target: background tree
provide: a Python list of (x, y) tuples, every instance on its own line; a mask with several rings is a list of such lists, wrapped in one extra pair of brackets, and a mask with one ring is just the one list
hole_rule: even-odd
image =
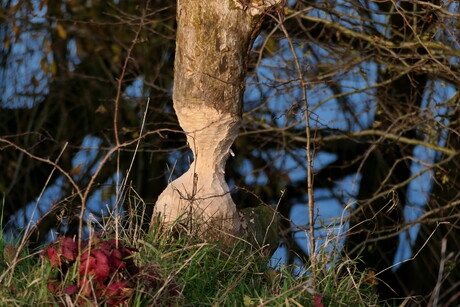
[[(413, 304), (458, 304), (459, 256), (458, 228), (459, 164), (459, 4), (454, 1), (306, 1), (286, 2), (283, 20), (275, 11), (265, 18), (248, 62), (249, 73), (244, 98), (243, 123), (226, 170), (234, 201), (240, 207), (275, 203), (284, 217), (282, 221), (287, 262), (308, 261), (306, 243), (298, 238), (308, 229), (306, 144), (304, 95), (301, 84), (308, 86), (307, 97), (313, 138), (316, 240), (334, 237), (349, 257), (358, 257), (362, 269), (372, 269), (382, 281), (377, 286), (383, 298), (413, 296)], [(172, 179), (189, 168), (188, 153), (183, 146), (185, 141), (172, 110), (171, 97), (175, 2), (154, 1), (132, 4), (127, 1), (18, 2), (16, 6), (4, 0), (0, 36), (2, 41), (0, 130), (2, 137), (0, 189), (5, 193), (4, 218), (12, 230), (20, 224), (25, 207), (37, 198), (54, 167), (25, 154), (55, 161), (74, 178), (80, 188), (85, 188), (101, 156), (118, 143), (136, 139), (148, 96), (150, 101), (144, 132), (152, 132), (160, 128), (171, 128), (172, 132), (152, 133), (142, 139), (128, 182), (146, 203), (153, 203), (169, 180), (168, 164), (172, 165)], [(97, 196), (116, 194), (116, 169), (123, 178), (133, 158), (134, 144), (122, 147), (103, 168), (91, 190), (94, 203), (114, 203), (114, 199)], [(57, 171), (47, 184), (58, 183), (53, 213), (65, 211), (70, 219), (80, 205), (74, 189)], [(66, 227), (56, 226), (54, 214), (50, 214), (37, 226), (41, 239), (52, 229), (75, 231), (74, 225), (65, 219)], [(80, 169), (75, 157), (88, 151), (88, 147), (99, 147)], [(113, 129), (115, 105), (118, 98), (117, 124), (118, 142)], [(339, 225), (348, 230), (346, 235), (333, 227)], [(405, 257), (415, 258), (391, 268)], [(58, 160), (59, 155), (66, 142), (70, 142)], [(45, 203), (41, 209), (46, 212), (51, 205)], [(87, 142), (89, 135), (100, 142)]]

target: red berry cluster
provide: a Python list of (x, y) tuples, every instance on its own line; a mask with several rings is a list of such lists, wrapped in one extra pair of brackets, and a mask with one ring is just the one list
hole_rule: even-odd
[[(79, 250), (78, 243), (67, 237), (61, 237), (48, 245), (46, 249), (42, 251), (41, 255), (49, 260), (53, 268), (48, 281), (48, 290), (56, 296), (69, 295), (74, 297), (77, 305), (87, 305), (92, 302), (95, 306), (105, 303), (109, 306), (118, 306), (127, 305), (137, 286), (147, 286), (151, 290), (158, 290), (165, 283), (160, 281), (157, 270), (152, 267), (137, 267), (133, 260), (133, 254), (138, 251), (133, 248), (124, 246), (121, 242), (111, 238), (105, 239), (98, 235), (82, 243)], [(65, 285), (66, 275), (76, 265), (78, 274), (78, 280), (75, 284)], [(176, 296), (180, 294), (179, 287), (172, 282), (165, 287), (171, 295)]]

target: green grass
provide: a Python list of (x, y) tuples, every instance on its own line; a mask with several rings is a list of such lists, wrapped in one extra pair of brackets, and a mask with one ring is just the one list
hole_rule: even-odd
[[(314, 296), (321, 295), (324, 306), (378, 306), (378, 301), (371, 284), (374, 280), (366, 274), (358, 272), (353, 261), (347, 260), (332, 260), (338, 253), (324, 252), (319, 255), (314, 269), (308, 267), (303, 274), (295, 274), (303, 268), (292, 266), (285, 266), (276, 270), (267, 266), (269, 259), (260, 252), (242, 241), (229, 248), (223, 248), (219, 243), (203, 243), (185, 235), (174, 235), (168, 231), (142, 232), (133, 218), (122, 227), (118, 226), (117, 236), (128, 246), (136, 247), (139, 251), (134, 256), (135, 263), (140, 267), (147, 266), (154, 269), (161, 284), (156, 288), (151, 290), (141, 283), (133, 285), (134, 291), (127, 306), (314, 306)], [(15, 264), (4, 259), (10, 257), (5, 239), (1, 235), (0, 240), (2, 251), (0, 258), (0, 273), (2, 277), (0, 288), (0, 306), (75, 306), (75, 298), (67, 295), (56, 297), (46, 289), (51, 266), (37, 251), (24, 250)], [(78, 279), (76, 270), (69, 270), (63, 277), (64, 283), (71, 283)], [(180, 295), (172, 295), (167, 285), (171, 281), (178, 285), (180, 290)], [(106, 228), (114, 230), (106, 224)]]

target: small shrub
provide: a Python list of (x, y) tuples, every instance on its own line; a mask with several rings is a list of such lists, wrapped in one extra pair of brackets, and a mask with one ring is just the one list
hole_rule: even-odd
[(176, 297), (180, 295), (180, 288), (172, 281), (165, 282), (161, 280), (158, 270), (154, 267), (148, 266), (138, 267), (134, 262), (133, 255), (139, 250), (124, 245), (118, 240), (111, 238), (105, 239), (100, 235), (96, 235), (89, 240), (81, 243), (80, 250), (77, 242), (67, 237), (61, 237), (48, 245), (46, 249), (42, 251), (41, 256), (49, 260), (51, 270), (48, 280), (47, 288), (54, 295), (57, 300), (65, 296), (70, 296), (76, 305), (86, 305), (90, 303), (97, 305), (104, 303), (110, 306), (120, 306), (127, 305), (138, 287), (148, 288), (149, 292), (163, 288), (167, 289), (167, 296)]

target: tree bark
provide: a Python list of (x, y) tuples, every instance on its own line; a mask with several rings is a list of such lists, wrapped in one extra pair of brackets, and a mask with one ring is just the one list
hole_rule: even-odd
[(187, 172), (169, 184), (159, 197), (154, 209), (154, 219), (160, 215), (163, 223), (170, 224), (176, 221), (183, 223), (194, 233), (200, 233), (200, 238), (208, 240), (227, 239), (240, 232), (240, 222), (236, 207), (230, 195), (228, 186), (224, 179), (225, 164), (232, 144), (236, 138), (241, 121), (242, 102), (247, 66), (248, 55), (253, 42), (258, 33), (265, 11), (280, 1), (253, 1), (243, 4), (236, 0), (177, 0), (177, 28), (173, 102), (179, 122), (186, 134), (188, 143), (194, 155), (194, 160)]

